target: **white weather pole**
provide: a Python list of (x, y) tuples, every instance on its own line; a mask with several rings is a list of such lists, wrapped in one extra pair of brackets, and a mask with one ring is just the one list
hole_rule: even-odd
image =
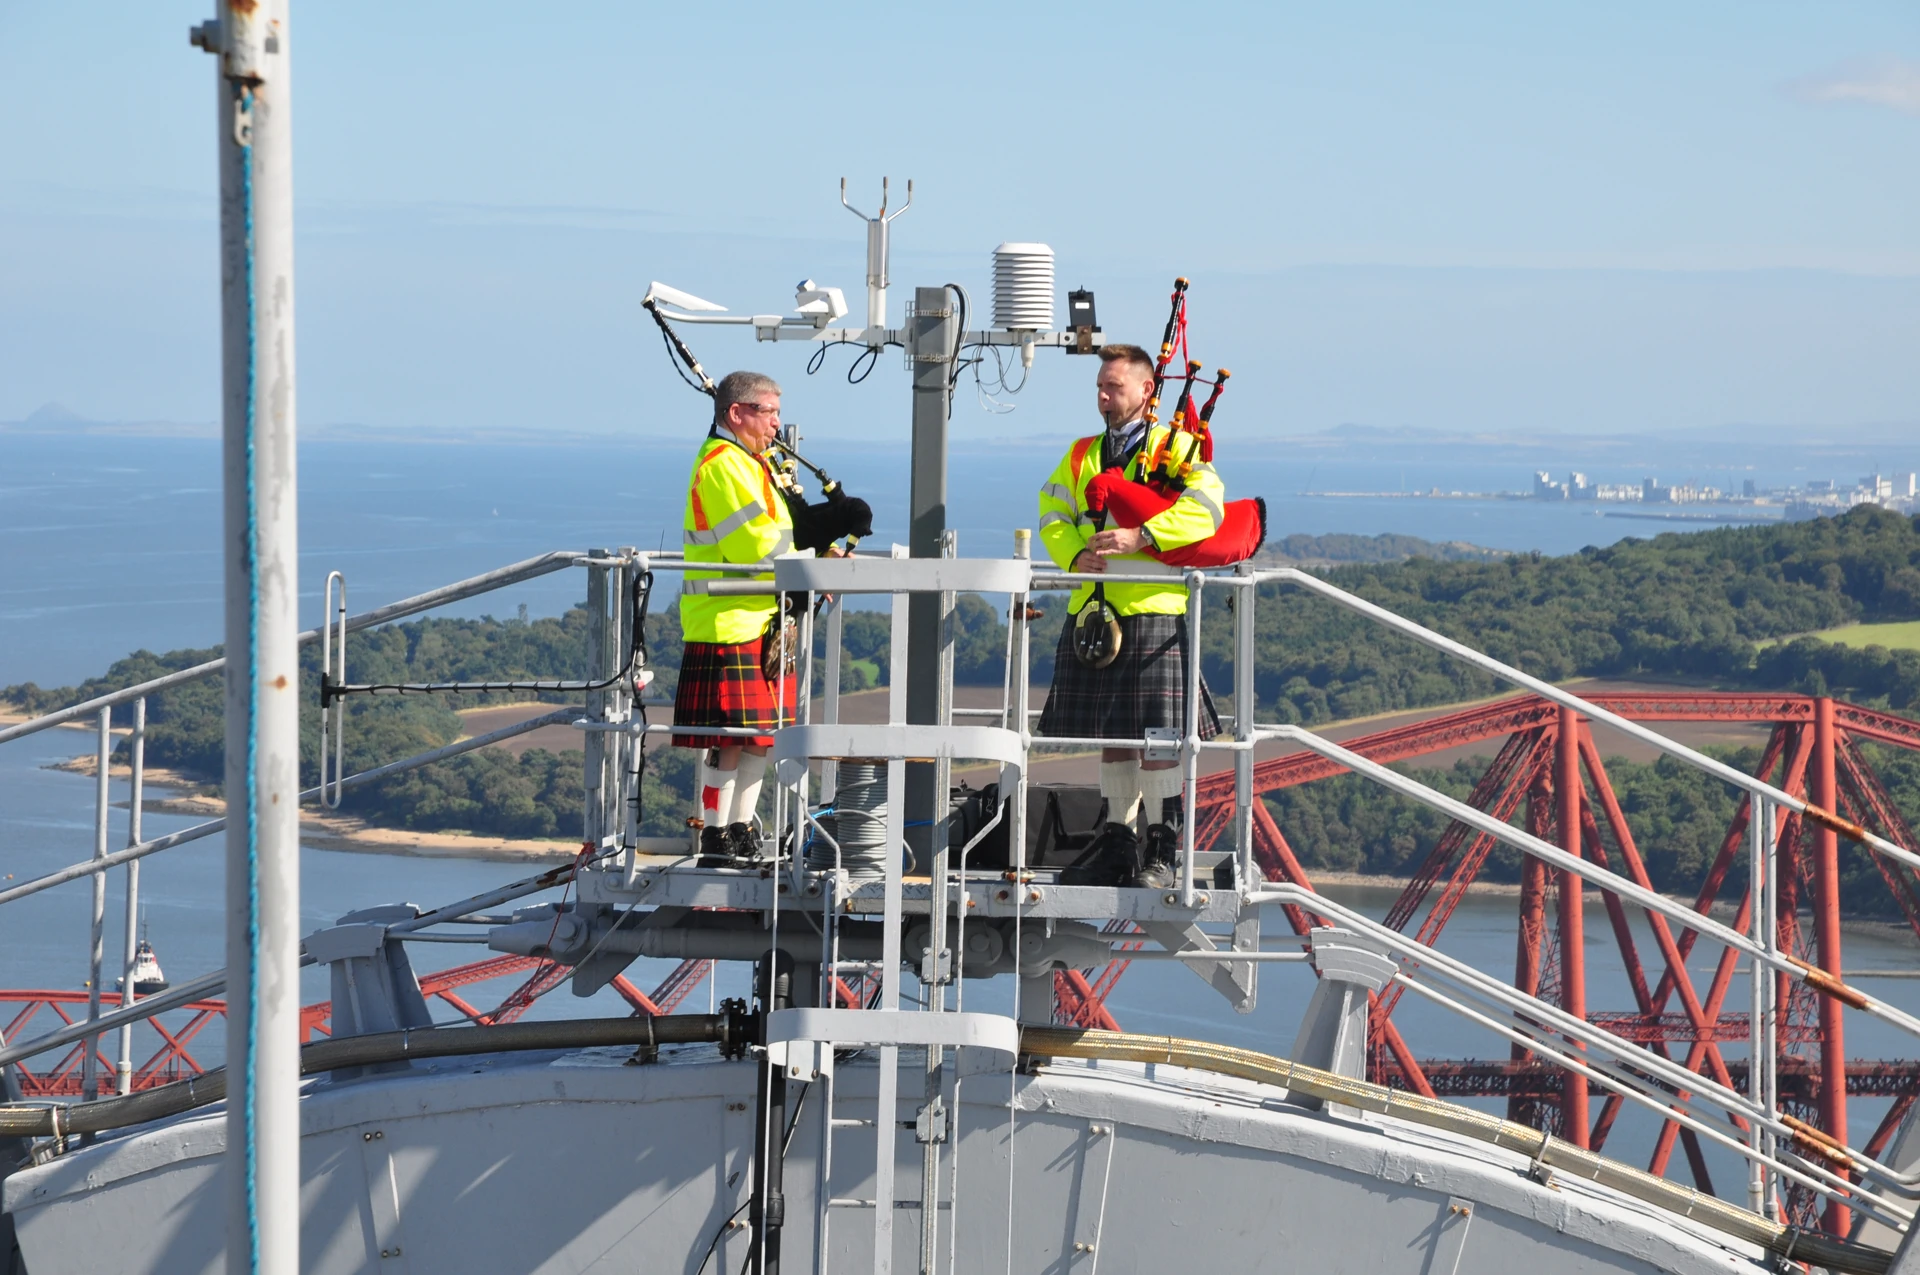
[[(135, 859), (127, 862), (122, 979), (120, 1008), (130, 1007), (135, 997), (135, 965), (138, 946), (138, 914), (141, 863)], [(132, 728), (129, 736), (130, 782), (128, 846), (137, 846), (142, 840), (142, 821), (145, 717), (146, 699), (142, 697), (134, 702)], [(119, 1031), (115, 1092), (124, 1096), (131, 1092), (132, 1068), (131, 1052), (133, 1024), (129, 1022)]]
[[(95, 860), (105, 859), (108, 853), (110, 801), (111, 708), (100, 708), (97, 720), (97, 772), (96, 777)], [(90, 937), (88, 1020), (91, 1024), (101, 1016), (106, 873), (99, 870), (93, 874)], [(83, 1041), (82, 1092), (84, 1102), (99, 1098), (98, 1054), (99, 1037), (90, 1035)]]
[(299, 1264), (299, 1131), (298, 668), (294, 322), (289, 34), (287, 0), (220, 0), (214, 25), (195, 29), (194, 43), (218, 55), (218, 137), (221, 225), (226, 706), (228, 1061), (227, 1119), (228, 1271), (297, 1275)]

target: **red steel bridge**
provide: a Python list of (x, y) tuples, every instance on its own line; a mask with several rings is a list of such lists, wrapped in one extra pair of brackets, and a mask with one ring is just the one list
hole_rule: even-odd
[[(1747, 1062), (1722, 1057), (1721, 1043), (1748, 1041), (1748, 1014), (1726, 1008), (1738, 953), (1726, 952), (1703, 988), (1685, 966), (1698, 935), (1647, 914), (1656, 950), (1643, 955), (1621, 899), (1528, 857), (1519, 891), (1513, 984), (1665, 1057), (1682, 1056), (1688, 1069), (1745, 1091)], [(1494, 753), (1469, 803), (1644, 886), (1651, 886), (1643, 855), (1583, 717), (1529, 693), (1345, 741), (1344, 746), (1377, 763), (1406, 762), (1478, 743)], [(1595, 705), (1637, 722), (1755, 724), (1771, 727), (1755, 775), (1908, 847), (1920, 844), (1861, 749), (1863, 742), (1920, 750), (1920, 723), (1850, 703), (1801, 695), (1674, 692), (1591, 695)], [(1505, 1059), (1422, 1058), (1394, 1023), (1399, 986), (1372, 998), (1369, 1078), (1429, 1096), (1505, 1098), (1509, 1116), (1595, 1150), (1603, 1149), (1624, 1101), (1615, 1095), (1590, 1096), (1586, 1078), (1537, 1060), (1517, 1046)], [(1878, 1157), (1920, 1095), (1920, 1061), (1847, 1058), (1842, 1002), (1780, 980), (1779, 1086), (1783, 1103), (1792, 1114), (1845, 1145), (1849, 1094), (1895, 1100), (1862, 1149)], [(1793, 815), (1780, 830), (1783, 881), (1778, 917), (1781, 949), (1838, 976), (1842, 969), (1839, 838), (1834, 831)], [(1386, 917), (1386, 924), (1435, 945), (1493, 848), (1492, 838), (1453, 822), (1412, 874)], [(1585, 895), (1598, 894), (1628, 975), (1634, 1004), (1607, 1008), (1589, 1005), (1584, 951)], [(1737, 907), (1732, 924), (1744, 932), (1751, 917), (1745, 888), (1720, 903), (1729, 875), (1741, 877), (1750, 805), (1743, 797), (1693, 902), (1696, 912)], [(1097, 970), (1056, 976), (1056, 1018), (1081, 1026), (1119, 1028), (1104, 1003), (1128, 965), (1118, 958)], [(1265, 803), (1254, 802), (1253, 854), (1269, 880), (1311, 886), (1310, 878)], [(1343, 773), (1339, 762), (1297, 752), (1255, 766), (1255, 791), (1267, 793)], [(1227, 829), (1232, 815), (1232, 776), (1224, 772), (1201, 780), (1196, 845), (1210, 847)], [(1698, 1187), (1713, 1191), (1706, 1160), (1695, 1134), (1668, 1120), (1659, 1132), (1649, 1168), (1665, 1175), (1677, 1144)], [(1920, 884), (1908, 868), (1873, 854), (1891, 900), (1920, 938)], [(1809, 1192), (1787, 1202), (1801, 1225), (1814, 1223), (1815, 1201)], [(1295, 934), (1325, 922), (1296, 906), (1285, 913)], [(1845, 1230), (1845, 1210), (1833, 1207), (1823, 1219), (1827, 1228)]]
[[(539, 958), (505, 955), (419, 977), (421, 990), (428, 1000), (445, 1003), (461, 1018), (484, 1026), (516, 1021), (541, 997), (564, 982), (572, 968)], [(208, 1025), (226, 1016), (226, 1001), (209, 998), (142, 1021), (136, 1031), (155, 1038), (143, 1060), (133, 1064), (129, 1090), (142, 1091), (205, 1073), (190, 1048)], [(2, 1024), (5, 1040), (22, 1040), (23, 1030), (43, 1014), (59, 1021), (46, 1025), (50, 1030), (85, 1018), (88, 995), (85, 991), (0, 991), (0, 1007), (14, 1007)], [(620, 975), (610, 985), (637, 1016), (670, 1014), (712, 974), (712, 960), (686, 960), (677, 965), (649, 995)], [(81, 1097), (84, 1047), (78, 1042), (51, 1065), (38, 1072), (22, 1061), (11, 1065), (24, 1097)], [(477, 1009), (460, 990), (519, 976), (520, 981), (490, 1010)], [(303, 1041), (329, 1034), (330, 1001), (303, 1006), (301, 1022)], [(95, 1059), (103, 1091), (113, 1088), (116, 1064), (106, 1055), (117, 1043), (117, 1029), (100, 1037)], [(865, 1005), (876, 989), (865, 976), (839, 981), (839, 996), (846, 1005)], [(437, 1022), (459, 1021), (438, 1014)]]

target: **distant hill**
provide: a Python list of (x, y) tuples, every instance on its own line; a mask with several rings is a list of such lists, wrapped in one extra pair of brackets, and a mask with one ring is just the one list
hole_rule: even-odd
[(1293, 534), (1266, 543), (1255, 561), (1262, 566), (1309, 567), (1355, 564), (1381, 564), (1402, 562), (1412, 558), (1426, 558), (1451, 562), (1494, 562), (1510, 556), (1510, 551), (1483, 547), (1460, 541), (1434, 542), (1410, 535), (1388, 534), (1370, 536), (1338, 533), (1320, 536)]
[(88, 419), (61, 403), (49, 401), (27, 415), (19, 424), (34, 430), (55, 430), (63, 427), (87, 424)]

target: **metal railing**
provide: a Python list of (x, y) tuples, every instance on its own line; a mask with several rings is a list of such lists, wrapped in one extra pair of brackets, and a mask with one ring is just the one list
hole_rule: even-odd
[[(137, 1022), (220, 991), (225, 977), (217, 972), (136, 1001), (134, 963), (137, 949), (141, 861), (148, 856), (225, 831), (226, 819), (213, 819), (150, 840), (142, 837), (147, 700), (154, 695), (223, 673), (227, 662), (221, 657), (119, 689), (0, 729), (0, 744), (92, 717), (96, 728), (94, 846), (92, 857), (0, 890), (0, 905), (82, 878), (91, 878), (88, 1012), (85, 1020), (27, 1042), (14, 1041), (0, 1048), (0, 1065), (85, 1038), (82, 1066), (82, 1092), (88, 1101), (99, 1096), (97, 1037), (117, 1028), (119, 1033), (114, 1090), (125, 1095), (132, 1080), (132, 1026)], [(343, 619), (338, 631), (351, 632), (402, 619), (578, 565), (603, 573), (612, 557), (581, 552), (549, 552)], [(473, 751), (539, 728), (574, 720), (581, 710), (569, 707), (349, 776), (331, 775), (323, 789), (336, 793)], [(121, 865), (127, 868), (123, 965), (118, 1008), (102, 1012), (106, 874)], [(128, 734), (130, 791), (128, 837), (125, 848), (109, 851), (114, 709), (130, 705), (133, 726)], [(299, 634), (302, 646), (322, 640), (323, 628)], [(302, 792), (302, 803), (320, 797), (322, 786)]]
[[(1919, 854), (1774, 786), (1297, 569), (1256, 570), (1244, 563), (1231, 573), (1105, 574), (1107, 583), (1176, 584), (1186, 591), (1189, 653), (1185, 727), (1178, 741), (1052, 737), (1035, 734), (1030, 701), (1028, 591), (1011, 595), (1000, 708), (953, 710), (949, 672), (944, 716), (991, 717), (1020, 736), (1023, 750), (1124, 747), (1175, 752), (1186, 783), (1177, 904), (1196, 906), (1196, 804), (1201, 754), (1230, 753), (1235, 774), (1232, 835), (1236, 885), (1248, 902), (1292, 904), (1365, 934), (1395, 955), (1404, 988), (1745, 1158), (1750, 1208), (1769, 1209), (1781, 1180), (1848, 1203), (1901, 1230), (1910, 1222), (1920, 1177), (1846, 1148), (1780, 1111), (1778, 1070), (1779, 980), (1790, 980), (1919, 1037), (1920, 1019), (1781, 949), (1778, 937), (1778, 845), (1793, 814), (1918, 869)], [(1253, 683), (1258, 593), (1269, 584), (1298, 588), (1616, 730), (1749, 795), (1749, 928), (1742, 932), (1297, 726), (1257, 723)], [(1302, 748), (1654, 915), (1680, 924), (1745, 958), (1751, 987), (1749, 1087), (1744, 1095), (1295, 885), (1264, 884), (1253, 863), (1253, 751), (1266, 740)], [(95, 714), (99, 768), (93, 857), (0, 891), (0, 905), (87, 876), (96, 893), (89, 933), (94, 976), (87, 1021), (0, 1048), (0, 1065), (85, 1038), (88, 1067), (99, 1035), (121, 1029), (120, 1092), (128, 1082), (127, 1039), (134, 1021), (218, 992), (224, 975), (212, 973), (139, 1001), (131, 992), (140, 860), (224, 829), (221, 819), (143, 841), (139, 815), (146, 696), (222, 671), (217, 659), (0, 730), (0, 743)], [(584, 729), (586, 860), (449, 905), (393, 927), (397, 934), (415, 933), (560, 884), (578, 871), (615, 873), (631, 884), (644, 849), (633, 794), (641, 740), (674, 728), (645, 721), (646, 706), (623, 680), (588, 693), (586, 706), (561, 708), (471, 739), (329, 781), (344, 791), (564, 721)], [(589, 676), (617, 671), (634, 636), (622, 599), (636, 571), (688, 569), (678, 553), (549, 553), (346, 619), (343, 632), (354, 632), (579, 564), (588, 567)], [(1227, 589), (1232, 597), (1232, 738), (1200, 739), (1198, 693), (1205, 591)], [(119, 1007), (103, 1012), (99, 996), (106, 871), (128, 867), (127, 975)], [(111, 709), (133, 705), (131, 748), (134, 812), (125, 849), (107, 849)], [(819, 721), (838, 722), (844, 611), (831, 602), (817, 611), (826, 649)], [(790, 827), (820, 828), (803, 781), (789, 810), (776, 797), (773, 833), (776, 858), (803, 838), (785, 836)], [(796, 720), (811, 720), (814, 609), (805, 614)], [(1005, 807), (1014, 880), (1028, 879), (1023, 799)], [(1219, 961), (1271, 962), (1299, 957), (1226, 950), (1166, 954), (1203, 969)], [(1032, 593), (1077, 589), (1087, 578), (1041, 569), (1028, 578)], [(725, 594), (770, 593), (772, 582), (749, 578), (699, 582), (698, 589)], [(832, 767), (822, 773), (818, 806), (834, 801)], [(963, 893), (969, 879), (964, 848), (951, 878)], [(797, 847), (786, 866), (796, 886), (805, 867)], [(951, 642), (951, 592), (941, 598)], [(720, 569), (751, 576), (760, 565)]]

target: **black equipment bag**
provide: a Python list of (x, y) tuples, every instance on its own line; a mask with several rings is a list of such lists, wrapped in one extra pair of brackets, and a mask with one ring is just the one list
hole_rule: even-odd
[[(1096, 785), (1029, 785), (1027, 789), (1027, 867), (1056, 869), (1073, 865), (1090, 850), (1091, 844), (1105, 823), (1106, 805)], [(952, 789), (952, 818), (949, 839), (952, 868), (960, 868), (959, 851), (994, 818), (995, 812), (1010, 806), (1011, 797), (1001, 799), (997, 782), (977, 790), (964, 785)], [(1004, 818), (965, 859), (967, 869), (1009, 869), (1012, 865), (1008, 823)]]

